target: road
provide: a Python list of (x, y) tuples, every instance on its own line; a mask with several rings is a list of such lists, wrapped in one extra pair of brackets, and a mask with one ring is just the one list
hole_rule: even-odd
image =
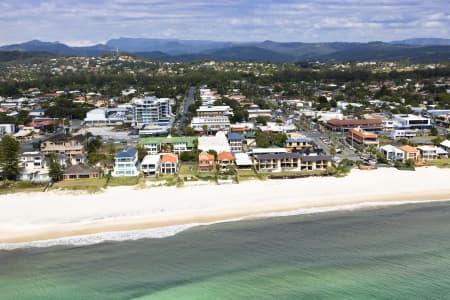
[(194, 103), (195, 91), (195, 87), (190, 87), (188, 93), (188, 94), (183, 101), (183, 105), (180, 112), (182, 116), (179, 122), (179, 127), (185, 122), (187, 117), (186, 115), (188, 111), (189, 106)]
[[(318, 147), (322, 149), (328, 154), (330, 153), (330, 145), (323, 142), (322, 138), (328, 138), (327, 135), (317, 130), (309, 130), (303, 127), (298, 123), (297, 126), (305, 136), (313, 140), (313, 141)], [(340, 134), (333, 134), (340, 142), (335, 146), (343, 151), (335, 156), (341, 159), (355, 160), (355, 161), (360, 159), (358, 155), (353, 151), (349, 147), (345, 140), (343, 142)], [(331, 141), (333, 141), (333, 135), (331, 137)]]

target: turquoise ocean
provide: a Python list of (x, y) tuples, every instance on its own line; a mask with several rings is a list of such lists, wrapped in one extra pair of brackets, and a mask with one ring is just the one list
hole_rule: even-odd
[(194, 227), (170, 237), (117, 242), (105, 242), (88, 246), (72, 245), (39, 248), (25, 248), (13, 250), (0, 250), (0, 299), (192, 299), (334, 299), (363, 299), (409, 300), (450, 299), (450, 202), (411, 204), (383, 208), (304, 215), (224, 223)]

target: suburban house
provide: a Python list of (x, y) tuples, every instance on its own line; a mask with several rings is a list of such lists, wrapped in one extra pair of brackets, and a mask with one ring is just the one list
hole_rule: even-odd
[(138, 151), (135, 149), (128, 147), (117, 153), (115, 157), (115, 164), (114, 169), (111, 176), (136, 176), (139, 174), (139, 170)]
[(252, 169), (253, 165), (253, 163), (251, 159), (247, 153), (236, 153), (234, 154), (235, 158), (235, 163), (237, 168), (243, 170), (247, 170)]
[(366, 132), (359, 128), (350, 128), (348, 132), (347, 137), (348, 141), (352, 144), (368, 146), (372, 145), (376, 147), (380, 146), (379, 145), (379, 142), (377, 134)]
[(407, 145), (405, 145), (398, 148), (404, 152), (404, 159), (407, 160), (411, 160), (418, 161), (420, 158), (420, 152), (417, 148)]
[(21, 171), (20, 180), (24, 181), (41, 182), (48, 182), (51, 180), (49, 176), (49, 171), (45, 157), (42, 153), (38, 152), (25, 152), (20, 155), (20, 166), (22, 167)]
[(69, 135), (59, 134), (54, 136), (53, 136), (46, 139), (41, 142), (41, 152), (45, 155), (52, 154), (64, 154), (70, 157), (84, 153), (85, 149), (83, 143), (85, 141), (85, 137), (81, 135), (71, 136)]
[(161, 173), (164, 174), (174, 174), (178, 172), (178, 155), (173, 153), (166, 153), (162, 155), (161, 160)]
[(228, 139), (230, 147), (232, 152), (243, 152), (243, 148), (244, 138), (241, 134), (234, 132), (230, 132), (232, 133), (228, 134)]
[(396, 161), (403, 162), (405, 159), (405, 152), (400, 149), (391, 145), (386, 145), (381, 147), (380, 146), (380, 150), (385, 157), (388, 161)]
[(433, 146), (423, 145), (416, 148), (419, 150), (422, 160), (430, 160), (437, 159), (438, 157), (437, 151), (437, 147)]
[(146, 155), (142, 161), (141, 164), (141, 172), (142, 172), (144, 176), (151, 176), (158, 175), (160, 171), (161, 163), (160, 155)]
[(228, 167), (234, 165), (235, 159), (235, 158), (231, 152), (219, 152), (217, 156), (217, 162), (219, 166), (219, 170), (222, 171), (227, 171)]
[(257, 171), (264, 172), (273, 172), (296, 171), (303, 171), (326, 170), (327, 168), (332, 166), (332, 156), (304, 156), (298, 153), (273, 153), (271, 154), (258, 154), (254, 156), (255, 162), (255, 167)]
[(205, 151), (204, 151), (199, 154), (198, 168), (199, 166), (199, 172), (210, 172), (215, 170), (215, 158), (213, 154), (210, 154)]
[(285, 148), (286, 148), (288, 152), (296, 152), (306, 148), (312, 148), (314, 147), (313, 142), (311, 139), (287, 139), (285, 143)]
[(185, 151), (190, 151), (194, 149), (197, 137), (193, 136), (189, 136), (173, 137), (169, 136), (167, 137), (152, 137), (140, 138), (139, 143), (142, 147), (146, 149), (149, 154), (169, 153), (173, 152), (179, 154)]
[(92, 167), (83, 165), (74, 165), (65, 169), (62, 176), (64, 181), (65, 180), (79, 179), (88, 178), (100, 178), (102, 175), (102, 173), (96, 169)]

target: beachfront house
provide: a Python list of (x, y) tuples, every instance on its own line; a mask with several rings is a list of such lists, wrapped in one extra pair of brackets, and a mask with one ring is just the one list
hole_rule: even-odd
[(240, 134), (236, 132), (232, 132), (228, 134), (228, 139), (230, 147), (232, 152), (243, 152), (243, 149), (244, 137)]
[(160, 169), (162, 174), (176, 174), (178, 171), (179, 164), (178, 155), (174, 153), (166, 153), (161, 156), (161, 165)]
[(137, 176), (139, 173), (139, 169), (138, 152), (135, 148), (127, 147), (126, 148), (117, 153), (115, 157), (115, 165), (113, 170), (112, 175), (117, 177), (122, 176)]
[(235, 161), (235, 159), (234, 155), (230, 152), (219, 152), (217, 156), (217, 163), (219, 166), (219, 171), (223, 172), (228, 170), (230, 166), (233, 166)]
[(142, 172), (144, 176), (153, 176), (158, 175), (160, 171), (161, 163), (160, 155), (154, 154), (156, 155), (146, 155), (142, 161), (141, 164), (141, 172)]
[(235, 162), (237, 169), (244, 170), (248, 170), (252, 169), (253, 165), (253, 161), (252, 160), (247, 153), (236, 153), (234, 154), (235, 158)]
[(199, 172), (210, 172), (214, 171), (215, 167), (215, 158), (213, 154), (210, 154), (205, 151), (204, 151), (199, 154), (198, 168), (199, 166)]
[(102, 173), (96, 169), (92, 167), (84, 165), (73, 165), (64, 170), (63, 175), (63, 180), (85, 179), (94, 178), (100, 178), (102, 175)]
[(438, 158), (437, 151), (437, 147), (425, 145), (417, 147), (418, 151), (419, 150), (422, 160), (431, 160), (436, 159)]
[(420, 158), (420, 152), (417, 148), (407, 145), (405, 145), (398, 148), (404, 152), (404, 159), (405, 161), (408, 160), (418, 161)]
[(40, 152), (34, 151), (36, 152), (25, 152), (20, 155), (20, 161), (21, 173), (19, 179), (23, 181), (42, 182), (49, 182), (51, 179), (49, 175), (49, 171), (48, 167), (47, 162), (44, 155)]
[(385, 145), (379, 148), (381, 152), (388, 161), (401, 162), (403, 162), (405, 159), (405, 152), (400, 149), (391, 145)]

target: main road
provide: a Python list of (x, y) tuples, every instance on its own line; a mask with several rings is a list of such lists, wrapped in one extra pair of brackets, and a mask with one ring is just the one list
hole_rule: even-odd
[(195, 91), (195, 87), (190, 87), (187, 95), (183, 101), (183, 105), (181, 109), (181, 117), (179, 121), (179, 126), (176, 126), (179, 128), (185, 121), (187, 117), (186, 115), (188, 111), (190, 105), (194, 103)]

